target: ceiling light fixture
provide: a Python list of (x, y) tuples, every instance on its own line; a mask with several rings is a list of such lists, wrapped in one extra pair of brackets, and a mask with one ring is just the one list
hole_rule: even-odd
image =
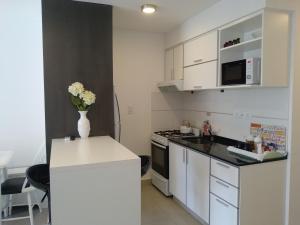
[(145, 4), (141, 6), (141, 9), (143, 13), (148, 14), (153, 14), (156, 10), (157, 8), (158, 7), (152, 4)]

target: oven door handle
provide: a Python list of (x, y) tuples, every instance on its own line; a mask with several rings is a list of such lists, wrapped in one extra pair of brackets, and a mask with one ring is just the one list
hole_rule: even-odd
[(167, 149), (167, 146), (162, 145), (157, 143), (153, 141), (151, 141), (151, 145), (152, 144), (160, 148)]

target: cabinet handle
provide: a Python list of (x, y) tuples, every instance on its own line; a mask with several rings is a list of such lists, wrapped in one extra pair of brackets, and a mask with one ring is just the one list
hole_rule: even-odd
[(216, 180), (216, 184), (217, 183), (227, 188), (231, 188), (229, 186), (218, 180)]
[(194, 86), (194, 89), (202, 89), (202, 86)]
[(204, 60), (202, 59), (197, 59), (193, 61), (195, 62), (194, 63), (202, 62)]
[(186, 164), (188, 164), (189, 154), (188, 155), (188, 150), (186, 150)]
[(225, 203), (217, 198), (216, 197), (216, 201), (223, 205), (223, 206), (228, 207), (229, 207), (229, 205)]
[(172, 69), (171, 72), (171, 77), (173, 81), (174, 79), (174, 69)]
[(185, 155), (186, 157), (185, 153), (185, 149), (183, 149), (183, 163), (185, 163)]
[(219, 162), (217, 162), (218, 165), (228, 169), (231, 168), (227, 165), (223, 164)]

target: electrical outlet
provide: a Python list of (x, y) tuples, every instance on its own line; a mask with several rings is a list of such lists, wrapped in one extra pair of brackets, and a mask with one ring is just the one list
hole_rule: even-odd
[(234, 111), (233, 113), (233, 117), (237, 119), (238, 117), (239, 119), (239, 112), (238, 111)]
[(234, 118), (243, 120), (244, 119), (248, 119), (252, 117), (251, 113), (239, 111), (235, 111), (233, 114)]
[(134, 114), (134, 111), (133, 106), (128, 106), (128, 115), (130, 115)]
[(243, 113), (239, 111), (235, 111), (234, 114), (234, 118), (238, 119), (242, 119), (244, 114)]
[(251, 120), (253, 116), (252, 113), (248, 112), (246, 112), (245, 115), (245, 119), (250, 120)]

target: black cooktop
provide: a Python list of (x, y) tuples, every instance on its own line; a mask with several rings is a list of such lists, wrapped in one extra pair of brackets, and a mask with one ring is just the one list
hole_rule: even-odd
[(163, 131), (153, 132), (156, 134), (164, 137), (171, 138), (186, 137), (191, 137), (196, 136), (192, 133), (185, 133), (187, 134), (180, 133), (180, 130), (165, 130), (167, 131)]
[(194, 137), (186, 138), (172, 138), (174, 137), (169, 138), (170, 141), (181, 145), (189, 148), (198, 152), (203, 153), (212, 157), (231, 164), (235, 166), (243, 166), (268, 162), (287, 159), (287, 155), (279, 158), (266, 160), (262, 162), (255, 159), (228, 151), (227, 148), (229, 146), (234, 146), (241, 149), (249, 150), (249, 146), (246, 143), (235, 140), (222, 137), (218, 136), (213, 136), (211, 137), (206, 137), (198, 138)]

